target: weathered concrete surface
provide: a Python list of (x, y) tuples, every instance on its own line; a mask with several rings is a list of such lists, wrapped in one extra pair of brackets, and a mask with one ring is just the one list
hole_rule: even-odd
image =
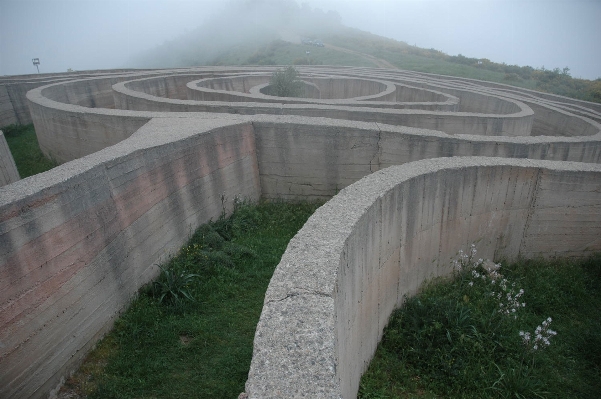
[(12, 155), (2, 131), (0, 131), (0, 186), (12, 183), (18, 181), (20, 177), (17, 169)]
[(425, 280), (451, 273), (450, 261), (459, 249), (475, 241), (483, 257), (515, 259), (520, 256), (585, 256), (601, 249), (601, 166), (575, 163), (474, 157), (470, 158), (440, 158), (391, 167), (375, 173), (346, 188), (315, 213), (291, 241), (276, 270), (266, 293), (264, 307), (255, 336), (253, 357), (246, 387), (249, 398), (355, 398), (361, 375), (368, 365), (392, 310), (403, 302), (403, 295), (413, 295)]
[[(252, 127), (249, 123), (234, 124), (230, 121), (208, 120), (201, 123), (197, 120), (181, 121), (177, 128), (163, 119), (148, 123), (126, 142), (56, 168), (49, 172), (0, 188), (0, 370), (0, 397), (13, 398), (42, 397), (58, 384), (61, 377), (68, 374), (92, 345), (111, 325), (118, 312), (126, 305), (141, 285), (149, 281), (157, 274), (156, 264), (178, 249), (197, 226), (219, 216), (224, 205), (230, 211), (235, 195), (257, 200), (260, 194), (259, 180)], [(223, 195), (229, 200), (223, 205), (220, 199)]]
[[(478, 155), (499, 157), (601, 162), (601, 111), (592, 105), (474, 82), (407, 72), (339, 67), (302, 67), (305, 77), (335, 76), (387, 82), (384, 102), (380, 92), (360, 98), (274, 100), (262, 95), (234, 91), (247, 89), (227, 85), (241, 76), (270, 74), (272, 67), (200, 68), (177, 70), (105, 73), (34, 88), (26, 94), (43, 152), (62, 162), (72, 160), (53, 171), (0, 188), (0, 370), (0, 397), (42, 397), (71, 370), (139, 287), (156, 273), (152, 266), (184, 242), (190, 229), (221, 212), (221, 195), (293, 199), (328, 198), (356, 181), (389, 166), (428, 158)], [(399, 303), (399, 292), (413, 293), (424, 278), (446, 272), (444, 265), (433, 269), (427, 256), (436, 256), (438, 266), (463, 243), (490, 235), (478, 245), (488, 254), (582, 254), (598, 248), (597, 198), (599, 189), (587, 180), (592, 166), (543, 166), (527, 161), (494, 161), (469, 165), (468, 160), (454, 164), (418, 163), (399, 187), (388, 179), (390, 171), (369, 176), (392, 187), (383, 195), (359, 184), (361, 201), (348, 200), (347, 220), (330, 219), (326, 208), (316, 214), (324, 220), (320, 231), (333, 241), (325, 247), (307, 246), (301, 233), (290, 245), (302, 248), (310, 264), (284, 266), (266, 302), (249, 389), (277, 396), (278, 385), (291, 394), (352, 397), (360, 374), (371, 355), (390, 309)], [(221, 79), (221, 95), (248, 97), (249, 101), (188, 101), (188, 83), (200, 79)], [(272, 329), (280, 325), (279, 315), (289, 311), (303, 312), (314, 312), (315, 320), (294, 319), (286, 327), (296, 335)], [(270, 347), (290, 350), (290, 358), (279, 358), (280, 368), (271, 375)], [(559, 194), (569, 191), (583, 207), (572, 207), (574, 202)], [(302, 368), (296, 382), (289, 384), (284, 377), (295, 375), (298, 364)], [(570, 232), (570, 237), (559, 240), (558, 227)], [(312, 380), (312, 391), (295, 383)], [(446, 231), (470, 232), (464, 238)], [(300, 358), (317, 348), (316, 357)], [(339, 263), (325, 264), (321, 259), (331, 258)]]
[[(501, 142), (505, 137), (534, 135), (576, 137), (591, 136), (589, 143), (598, 142), (601, 137), (601, 125), (596, 120), (596, 112), (593, 108), (575, 113), (553, 104), (514, 93), (496, 92), (490, 88), (464, 84), (462, 80), (427, 79), (397, 72), (382, 73), (384, 80), (375, 79), (378, 75), (364, 68), (306, 68), (302, 69), (304, 78), (326, 86), (325, 82), (338, 82), (335, 98), (358, 94), (366, 96), (337, 99), (280, 99), (252, 92), (259, 86), (249, 87), (267, 78), (269, 69), (259, 69), (250, 75), (248, 68), (202, 68), (183, 70), (144, 72), (134, 79), (133, 74), (117, 75), (60, 83), (33, 90), (29, 93), (31, 112), (35, 114), (36, 128), (44, 153), (60, 161), (67, 161), (93, 152), (127, 137), (158, 112), (195, 112), (253, 114), (281, 114), (379, 123), (442, 131), (454, 135), (497, 136)], [(184, 100), (184, 82), (198, 77), (204, 77), (187, 83), (187, 93), (200, 93), (200, 100)], [(356, 88), (345, 93), (342, 87), (347, 82), (356, 82)], [(337, 75), (341, 78), (325, 78)], [(384, 89), (382, 93), (370, 94)]]
[(328, 199), (343, 188), (369, 174), (392, 165), (399, 165), (423, 159), (472, 155), (496, 157), (562, 160), (595, 163), (601, 162), (601, 152), (595, 142), (587, 138), (566, 138), (562, 140), (539, 137), (518, 138), (510, 137), (456, 136), (434, 131), (373, 123), (334, 120), (322, 118), (276, 117), (262, 115), (251, 117), (256, 137), (257, 155), (261, 179), (262, 197), (269, 199)]
[(177, 74), (143, 78), (125, 81), (123, 86), (137, 92), (143, 92), (152, 96), (176, 99), (188, 99), (186, 84), (192, 80), (207, 78), (208, 76), (212, 77), (216, 74), (210, 73), (206, 73), (202, 74)]
[[(522, 89), (511, 86), (462, 78), (453, 78), (437, 75), (407, 72), (401, 76), (397, 73), (390, 75), (384, 72), (380, 78), (406, 83), (426, 89), (438, 90), (461, 98), (461, 102), (458, 111), (462, 112), (503, 114), (515, 112), (515, 108), (508, 102), (495, 101), (494, 96), (500, 96), (506, 99), (514, 99), (535, 110), (531, 135), (567, 136), (576, 135), (590, 135), (597, 134), (601, 117), (601, 107), (598, 103), (594, 103)], [(350, 76), (366, 77), (366, 73), (354, 73)], [(564, 131), (567, 130), (573, 130), (573, 134)], [(501, 90), (490, 89), (498, 86)], [(555, 112), (560, 109), (565, 112)]]

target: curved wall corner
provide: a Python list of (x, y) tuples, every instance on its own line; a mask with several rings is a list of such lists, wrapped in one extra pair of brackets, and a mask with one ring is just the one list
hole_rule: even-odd
[(220, 199), (225, 194), (228, 212), (236, 195), (256, 201), (261, 196), (253, 132), (251, 123), (233, 123), (229, 121), (167, 121), (158, 119), (149, 123), (128, 140), (87, 157), (60, 166), (52, 170), (0, 188), (0, 355), (0, 398), (42, 398), (58, 385), (62, 377), (70, 374), (93, 345), (111, 326), (115, 318), (141, 286), (156, 276), (158, 269), (155, 265), (180, 248), (195, 228), (220, 215), (224, 205)]
[(368, 365), (392, 310), (401, 305), (404, 295), (414, 295), (425, 280), (451, 273), (450, 261), (460, 249), (475, 241), (482, 257), (514, 259), (518, 257), (585, 256), (601, 249), (601, 166), (590, 164), (477, 157), (426, 160), (389, 168), (376, 172), (346, 188), (318, 210), (291, 241), (269, 285), (255, 337), (253, 356), (246, 388), (249, 398), (355, 398), (360, 378)]
[(87, 71), (64, 73), (38, 74), (32, 75), (10, 76), (0, 77), (0, 127), (12, 124), (29, 124), (33, 122), (28, 108), (28, 103), (26, 98), (26, 94), (29, 90), (55, 82), (64, 81), (81, 78), (100, 76), (123, 74), (133, 72), (139, 74), (143, 72), (143, 70), (122, 69), (124, 70), (96, 71)]
[(0, 187), (20, 180), (20, 177), (13, 157), (9, 147), (3, 133), (0, 129)]
[[(115, 144), (127, 138), (151, 119), (152, 115), (130, 115), (113, 110), (103, 110), (89, 109), (76, 105), (57, 103), (42, 96), (43, 88), (38, 88), (27, 92), (29, 106), (40, 148), (47, 157), (59, 162), (67, 162), (93, 153)], [(48, 106), (49, 102), (53, 106)]]

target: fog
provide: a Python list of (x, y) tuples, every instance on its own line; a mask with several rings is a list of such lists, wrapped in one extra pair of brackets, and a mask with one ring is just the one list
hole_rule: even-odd
[[(40, 73), (131, 67), (183, 66), (181, 62), (194, 63), (210, 63), (223, 49), (241, 43), (259, 46), (278, 36), (286, 40), (296, 40), (304, 34), (335, 29), (338, 23), (426, 48), (434, 48), (448, 54), (489, 59), (493, 61), (551, 69), (569, 66), (572, 76), (593, 79), (601, 77), (601, 53), (598, 46), (601, 33), (601, 2), (594, 0), (434, 0), (430, 1), (372, 0), (307, 0), (303, 1), (285, 0), (238, 0), (232, 3), (214, 0), (0, 0), (0, 75), (37, 73), (31, 58), (40, 58)], [(185, 60), (170, 56), (175, 47), (191, 57)]]

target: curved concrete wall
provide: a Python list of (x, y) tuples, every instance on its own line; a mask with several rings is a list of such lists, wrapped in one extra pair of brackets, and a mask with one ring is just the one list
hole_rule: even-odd
[(395, 88), (391, 83), (374, 80), (362, 79), (356, 79), (334, 76), (332, 77), (316, 77), (304, 78), (318, 87), (321, 94), (321, 99), (347, 99), (352, 98), (358, 100), (364, 99), (378, 101), (390, 101), (396, 97), (396, 94), (393, 95)]
[[(154, 97), (144, 93), (137, 93), (127, 92), (123, 84), (115, 84), (114, 102), (118, 108), (130, 110), (149, 110), (153, 111), (230, 113), (245, 114), (282, 114), (366, 121), (431, 129), (444, 131), (451, 134), (496, 135), (514, 136), (529, 135), (531, 130), (533, 114), (529, 108), (510, 115), (478, 114), (424, 111), (416, 110), (401, 110), (370, 108), (367, 103), (364, 107), (357, 107), (311, 104), (292, 104), (232, 103), (177, 100)], [(45, 134), (46, 126), (40, 126), (40, 134)], [(39, 88), (28, 93), (32, 96), (37, 95)], [(53, 109), (58, 107), (54, 104)]]
[(341, 189), (369, 174), (392, 165), (399, 165), (419, 160), (439, 157), (478, 156), (539, 159), (601, 163), (601, 150), (587, 139), (577, 143), (567, 138), (565, 142), (546, 140), (542, 138), (530, 138), (527, 144), (520, 138), (505, 138), (502, 142), (495, 137), (471, 136), (467, 139), (431, 131), (370, 123), (335, 121), (324, 119), (307, 120), (307, 118), (257, 116), (251, 118), (255, 134), (263, 198), (272, 199), (328, 199)]
[[(30, 109), (40, 148), (44, 154), (50, 158), (60, 162), (67, 162), (101, 150), (117, 143), (127, 138), (152, 118), (151, 114), (125, 114), (120, 111), (88, 109), (81, 106), (64, 104), (44, 97), (45, 90), (43, 86), (27, 93)], [(59, 94), (53, 91), (54, 96)], [(54, 85), (49, 88), (55, 89)]]
[(361, 375), (367, 367), (392, 310), (402, 304), (404, 295), (413, 295), (425, 280), (451, 273), (450, 261), (459, 249), (475, 241), (483, 257), (512, 259), (537, 256), (585, 256), (601, 249), (601, 166), (597, 165), (478, 157), (472, 158), (441, 158), (392, 167), (375, 173), (344, 189), (315, 213), (289, 244), (270, 282), (255, 337), (252, 363), (246, 387), (249, 398), (355, 398)]
[(186, 85), (190, 80), (206, 78), (207, 76), (211, 76), (213, 74), (177, 74), (175, 75), (170, 75), (154, 77), (148, 77), (139, 79), (129, 80), (124, 83), (124, 86), (134, 91), (137, 91), (149, 94), (153, 96), (176, 99), (187, 99), (187, 92)]
[[(339, 76), (391, 82), (395, 97), (383, 102), (363, 99), (323, 100), (305, 99), (306, 103), (271, 102), (250, 94), (251, 102), (193, 101), (183, 98), (191, 79), (269, 74), (274, 68), (204, 68), (133, 73), (114, 73), (40, 87), (27, 93), (30, 110), (43, 151), (60, 161), (75, 160), (51, 171), (0, 188), (0, 370), (0, 397), (42, 397), (72, 369), (142, 283), (154, 276), (152, 265), (184, 242), (190, 229), (220, 213), (222, 192), (231, 199), (235, 196), (294, 199), (327, 198), (360, 179), (385, 167), (433, 157), (475, 155), (601, 162), (599, 112), (580, 103), (568, 105), (523, 93), (502, 91), (459, 79), (451, 81), (413, 73), (355, 68), (303, 67), (307, 76)], [(493, 161), (459, 168), (424, 162), (408, 184), (424, 194), (422, 199), (402, 205), (400, 226), (417, 226), (412, 218), (421, 218), (417, 229), (399, 252), (401, 272), (412, 278), (404, 289), (413, 290), (427, 273), (412, 256), (422, 258), (436, 238), (436, 228), (429, 228), (430, 209), (453, 209), (463, 216), (463, 207), (492, 206), (505, 197), (508, 203), (530, 193), (529, 173), (536, 169), (541, 182), (552, 182), (549, 192), (566, 193), (567, 181), (545, 180), (561, 167), (535, 164), (531, 161)], [(315, 330), (299, 331), (297, 343), (314, 344), (313, 338), (335, 337), (321, 342), (323, 357), (313, 358), (314, 366), (344, 360), (333, 380), (328, 372), (315, 369), (314, 389), (351, 395), (374, 346), (384, 314), (371, 308), (376, 293), (370, 291), (359, 311), (339, 295), (331, 308), (323, 308), (323, 323)], [(587, 182), (590, 166), (567, 166), (574, 204), (589, 197), (592, 208), (552, 204), (537, 187), (532, 197), (526, 230), (518, 246), (522, 255), (544, 252), (544, 248), (534, 247), (528, 237), (547, 233), (546, 226), (564, 225), (584, 240), (596, 227), (599, 188)], [(351, 265), (374, 257), (360, 248), (370, 248), (389, 227), (365, 224), (379, 208), (368, 201), (374, 192), (367, 190), (366, 202), (348, 210), (360, 219), (351, 227), (341, 224), (332, 237), (346, 234), (344, 262)], [(486, 244), (489, 249), (515, 250), (521, 220), (514, 222), (513, 210), (500, 205), (489, 216), (513, 233), (511, 241)], [(377, 277), (367, 268), (334, 277), (349, 299), (358, 294), (357, 287)], [(271, 375), (260, 373), (261, 356), (255, 359), (248, 390), (255, 396), (275, 386)], [(476, 173), (473, 195), (462, 196), (458, 204), (439, 205), (441, 198), (456, 198), (432, 175), (443, 176), (459, 193)], [(548, 131), (570, 137), (530, 136), (536, 118), (549, 120)], [(271, 337), (282, 332), (261, 330), (254, 343), (259, 354)], [(365, 312), (378, 315), (377, 327), (360, 330)], [(565, 248), (555, 244), (552, 236), (548, 241), (566, 254), (580, 249), (576, 241), (565, 240)], [(461, 232), (466, 227), (449, 214), (440, 214), (440, 220), (451, 220)], [(481, 219), (465, 216), (476, 235)], [(447, 246), (441, 244), (430, 253), (446, 254)], [(517, 199), (515, 214), (527, 212)], [(598, 248), (598, 241), (591, 239), (587, 250)], [(282, 304), (293, 298), (313, 300), (293, 293)], [(356, 366), (347, 361), (355, 356), (362, 361)], [(581, 207), (594, 216), (580, 217)], [(430, 131), (396, 124), (435, 128)], [(264, 314), (268, 315), (273, 305), (269, 300)], [(317, 276), (318, 283), (333, 276)], [(455, 112), (469, 109), (483, 112)]]
[[(266, 82), (250, 87), (248, 93), (235, 92), (228, 90), (216, 90), (212, 88), (208, 88), (215, 79), (205, 79), (187, 83), (188, 90), (188, 99), (196, 101), (220, 101), (243, 102), (271, 102), (289, 104), (327, 104), (332, 105), (355, 106), (359, 107), (368, 105), (375, 108), (392, 108), (399, 109), (410, 108), (426, 110), (458, 111), (459, 98), (440, 92), (430, 90), (415, 88), (405, 85), (396, 85), (392, 87), (389, 83), (383, 93), (358, 98), (337, 100), (323, 100), (319, 87), (315, 83), (304, 80), (305, 86), (305, 94), (299, 98), (287, 98), (271, 96), (263, 93), (269, 83), (266, 75), (265, 78)], [(121, 96), (137, 96), (133, 92), (125, 90), (121, 85), (115, 85), (114, 90)], [(226, 82), (244, 77), (237, 77), (228, 79), (224, 78), (219, 80)], [(228, 83), (224, 83), (225, 87), (230, 87)], [(125, 88), (131, 88), (126, 83)], [(361, 101), (368, 100), (369, 104)], [(258, 81), (259, 77), (252, 77)]]
[[(31, 89), (56, 82), (65, 81), (87, 77), (104, 76), (115, 74), (121, 74), (134, 72), (135, 71), (127, 68), (122, 70), (70, 72), (66, 73), (40, 74), (19, 76), (8, 76), (0, 77), (0, 127), (12, 124), (28, 124), (33, 122), (29, 112), (26, 94)], [(136, 73), (141, 73), (143, 70), (137, 70)]]
[[(270, 81), (270, 74), (262, 74), (260, 75), (246, 75), (240, 76), (202, 79), (195, 84), (196, 87), (201, 88), (206, 88), (219, 91), (232, 91), (242, 93), (249, 93), (251, 88), (257, 85), (267, 83)], [(198, 99), (200, 98), (189, 97), (189, 99)]]
[[(526, 145), (517, 142), (500, 145), (491, 138), (474, 136), (471, 142), (441, 133), (369, 123), (261, 115), (254, 116), (214, 115), (210, 118), (188, 113), (153, 118), (129, 138), (111, 147), (28, 179), (0, 188), (0, 304), (3, 310), (0, 320), (0, 367), (8, 371), (0, 380), (0, 396), (41, 397), (74, 367), (87, 350), (109, 327), (112, 319), (141, 285), (154, 275), (153, 265), (185, 241), (190, 230), (211, 218), (216, 218), (221, 210), (220, 196), (224, 191), (230, 200), (236, 196), (293, 199), (329, 198), (348, 185), (388, 165), (408, 162), (428, 156), (460, 155), (473, 153), (522, 157), (549, 156), (586, 158), (597, 154), (588, 153), (584, 143), (579, 151), (572, 145), (558, 149), (544, 142)], [(428, 146), (423, 145), (424, 134), (429, 135)]]
[[(495, 101), (493, 96), (501, 96), (507, 99), (513, 99), (530, 108), (535, 108), (532, 135), (564, 136), (581, 135), (593, 135), (599, 132), (599, 121), (601, 121), (601, 114), (598, 110), (601, 106), (593, 103), (576, 100), (564, 102), (543, 100), (548, 96), (542, 93), (538, 96), (534, 94), (539, 92), (525, 90), (490, 90), (490, 82), (471, 81), (467, 79), (457, 78), (451, 80), (447, 77), (433, 78), (431, 74), (420, 74), (410, 73), (410, 77), (385, 74), (381, 77), (392, 81), (409, 82), (413, 85), (440, 91), (461, 98), (460, 111), (465, 112), (507, 114), (516, 112), (517, 108), (510, 102), (503, 102)], [(476, 85), (472, 82), (481, 82), (484, 86)], [(429, 77), (425, 80), (421, 75), (425, 75)], [(360, 73), (355, 76), (366, 76)], [(567, 108), (566, 104), (574, 104)], [(561, 96), (555, 96), (558, 100)], [(567, 128), (570, 132), (565, 132)]]
[[(361, 79), (339, 76), (320, 77), (313, 74), (300, 76), (306, 87), (304, 96), (294, 98), (276, 97), (263, 93), (269, 84), (271, 73), (261, 75), (247, 75), (228, 77), (202, 79), (188, 83), (188, 99), (198, 101), (227, 101), (238, 102), (249, 101), (295, 103), (313, 103), (314, 99), (325, 100), (352, 100), (393, 101), (396, 97), (394, 85), (390, 83), (371, 79)], [(345, 104), (351, 101), (319, 101), (319, 103), (330, 104)]]
[[(188, 99), (199, 101), (230, 101), (234, 102), (247, 101), (275, 101), (287, 103), (297, 103), (308, 102), (300, 98), (283, 98), (264, 95), (262, 91), (270, 81), (270, 74), (256, 75), (248, 75), (201, 79), (187, 83), (189, 90)], [(372, 105), (376, 100), (400, 102), (405, 103), (402, 105), (383, 102), (377, 103), (377, 107), (388, 107), (401, 108), (415, 106), (415, 108), (426, 108), (437, 102), (441, 106), (451, 104), (455, 105), (459, 103), (458, 98), (441, 92), (405, 85), (396, 84), (394, 89), (389, 82), (381, 82), (365, 79), (361, 80), (378, 86), (374, 94), (370, 95), (359, 91), (356, 96), (344, 95), (344, 88), (340, 89), (336, 95), (341, 98), (355, 97), (350, 101), (319, 101), (323, 103), (352, 105), (359, 100), (371, 100)], [(327, 90), (323, 83), (328, 83), (331, 77), (319, 78), (308, 75), (302, 77), (305, 84), (305, 93), (303, 97), (315, 99), (330, 98), (336, 97), (332, 93), (321, 95), (321, 90)], [(457, 111), (456, 107), (449, 109), (444, 108), (439, 110)], [(125, 85), (126, 88), (135, 90), (134, 86)], [(144, 90), (145, 93), (152, 94), (148, 90)], [(118, 86), (115, 90), (122, 90)], [(253, 94), (250, 97), (244, 94)], [(355, 98), (362, 96), (366, 98)], [(342, 84), (347, 82), (337, 82)]]

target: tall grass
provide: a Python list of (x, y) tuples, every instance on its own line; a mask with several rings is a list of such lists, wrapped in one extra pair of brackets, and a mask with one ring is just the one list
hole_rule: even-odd
[(360, 398), (407, 398), (411, 397), (478, 398), (599, 398), (601, 390), (601, 255), (584, 261), (558, 260), (551, 261), (535, 260), (503, 265), (498, 271), (487, 272), (481, 263), (458, 271), (452, 281), (435, 281), (427, 285), (421, 294), (407, 300), (404, 306), (392, 315), (371, 365), (361, 380)]
[[(94, 398), (233, 398), (243, 391), (250, 364), (254, 334), (260, 314), (267, 285), (289, 241), (319, 205), (313, 204), (262, 203), (258, 205), (240, 205), (232, 217), (202, 226), (196, 231), (186, 246), (163, 267), (164, 271), (155, 283), (141, 290), (138, 297), (116, 322), (114, 328), (98, 345), (77, 373), (68, 380), (61, 394), (65, 399), (71, 395)], [(180, 294), (183, 289), (192, 299)]]
[(14, 158), (17, 169), (21, 178), (25, 178), (49, 170), (59, 164), (44, 156), (40, 149), (33, 124), (28, 125), (11, 125), (0, 128), (5, 136), (8, 145)]

